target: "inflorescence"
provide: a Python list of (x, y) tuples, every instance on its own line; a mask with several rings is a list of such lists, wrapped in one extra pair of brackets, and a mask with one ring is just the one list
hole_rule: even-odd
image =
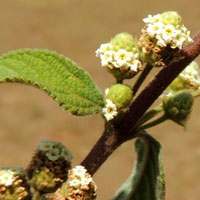
[[(174, 11), (170, 11), (159, 14), (149, 16), (143, 19), (145, 25), (141, 32), (141, 36), (137, 39), (132, 37), (129, 33), (121, 33), (116, 35), (109, 43), (101, 44), (99, 49), (96, 52), (96, 56), (100, 58), (102, 66), (106, 68), (116, 79), (118, 83), (122, 83), (124, 79), (129, 79), (135, 76), (141, 70), (143, 65), (148, 65), (156, 67), (165, 67), (174, 59), (176, 59), (176, 52), (193, 41), (190, 35), (190, 31), (185, 27), (179, 14)], [(186, 88), (197, 87), (199, 88), (199, 76), (197, 70), (193, 63), (186, 68), (179, 76), (177, 80), (170, 86), (171, 90), (178, 87)], [(115, 99), (119, 97), (120, 92), (113, 98), (108, 97), (110, 88), (105, 90), (105, 106), (102, 110), (102, 112), (107, 121), (114, 119), (122, 110), (117, 105)], [(133, 97), (131, 96), (129, 103), (123, 106), (123, 110), (128, 108), (128, 106)], [(123, 93), (124, 97), (122, 99), (127, 95)], [(178, 81), (179, 85), (176, 85)], [(180, 86), (180, 82), (183, 84)]]

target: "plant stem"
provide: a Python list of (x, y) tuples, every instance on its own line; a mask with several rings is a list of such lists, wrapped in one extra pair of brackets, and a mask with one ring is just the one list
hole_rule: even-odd
[(111, 126), (106, 128), (104, 132), (96, 144), (85, 159), (82, 161), (81, 165), (83, 165), (88, 171), (92, 176), (98, 169), (101, 165), (113, 152), (113, 151), (123, 143), (122, 139), (119, 138), (117, 133)]
[(164, 115), (157, 119), (151, 122), (139, 127), (137, 130), (137, 131), (144, 130), (148, 128), (150, 128), (159, 124), (167, 120), (168, 118), (165, 114)]
[(177, 55), (179, 59), (174, 62), (170, 64), (159, 72), (154, 78), (146, 87), (137, 97), (131, 105), (129, 111), (126, 112), (122, 120), (119, 125), (111, 130), (106, 128), (105, 132), (103, 134), (99, 140), (88, 155), (81, 164), (81, 165), (85, 166), (88, 171), (93, 175), (99, 168), (104, 162), (113, 152), (118, 147), (124, 142), (130, 139), (134, 138), (138, 136), (138, 132), (132, 130), (132, 127), (134, 127), (138, 121), (144, 114), (149, 108), (152, 104), (162, 93), (166, 88), (178, 75), (184, 68), (200, 54), (200, 32), (194, 38), (194, 42), (189, 46), (186, 47), (179, 51)]
[(147, 111), (136, 124), (134, 128), (136, 129), (143, 124), (154, 117), (163, 110), (162, 104), (159, 105), (151, 110)]
[(134, 97), (140, 87), (141, 85), (144, 81), (151, 70), (152, 70), (153, 66), (148, 64), (146, 66), (140, 75), (135, 84), (135, 86), (134, 84), (132, 91), (133, 89), (133, 95)]

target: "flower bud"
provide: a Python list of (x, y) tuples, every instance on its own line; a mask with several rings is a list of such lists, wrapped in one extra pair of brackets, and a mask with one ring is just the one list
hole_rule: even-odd
[(27, 170), (28, 178), (29, 176), (31, 186), (37, 191), (44, 192), (54, 192), (61, 184), (62, 183), (67, 180), (67, 177), (68, 171), (71, 167), (71, 162), (72, 156), (68, 149), (58, 142), (54, 142), (46, 140), (42, 140), (41, 142), (42, 142), (37, 148), (31, 162), (28, 167)]
[(168, 118), (181, 125), (184, 126), (191, 112), (193, 104), (193, 96), (189, 93), (185, 92), (181, 92), (173, 96), (168, 96), (164, 98), (163, 99), (163, 106), (165, 113)]
[(180, 15), (175, 11), (167, 11), (169, 12), (165, 12), (160, 15), (160, 20), (163, 24), (167, 25), (170, 24), (176, 26), (174, 27), (181, 25), (182, 25), (182, 19)]
[(107, 91), (106, 99), (107, 99), (111, 100), (116, 106), (118, 110), (119, 109), (127, 107), (129, 105), (133, 98), (132, 90), (127, 86), (123, 84), (115, 84), (110, 88), (109, 89), (108, 93)]
[(0, 170), (0, 199), (4, 200), (19, 200), (17, 199), (23, 200), (27, 200), (31, 198), (30, 186), (29, 185), (27, 179), (26, 174), (23, 168), (17, 167), (11, 167), (7, 168), (4, 168)]
[(137, 43), (131, 34), (124, 32), (122, 33), (117, 34), (114, 38), (112, 38), (110, 43), (113, 45), (113, 49), (116, 51), (120, 51), (118, 50), (123, 49), (129, 52), (133, 52), (137, 53), (137, 49), (134, 49), (137, 47)]

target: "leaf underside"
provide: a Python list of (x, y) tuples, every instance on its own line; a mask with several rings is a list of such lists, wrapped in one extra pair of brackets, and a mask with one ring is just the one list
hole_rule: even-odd
[(136, 140), (135, 147), (137, 154), (137, 161), (134, 167), (133, 173), (131, 175), (121, 187), (117, 192), (113, 200), (165, 200), (165, 182), (164, 167), (162, 161), (162, 157), (161, 146), (154, 138), (147, 134), (146, 134), (145, 138), (140, 138)]
[(85, 72), (69, 59), (63, 56), (51, 51), (46, 50), (30, 49), (24, 49), (16, 51), (10, 52), (0, 57), (0, 82), (18, 82), (32, 85), (44, 90), (60, 104), (63, 108), (67, 110), (73, 114), (81, 116), (94, 114), (95, 113), (101, 112), (102, 108), (104, 104), (102, 95), (93, 82), (87, 73)]

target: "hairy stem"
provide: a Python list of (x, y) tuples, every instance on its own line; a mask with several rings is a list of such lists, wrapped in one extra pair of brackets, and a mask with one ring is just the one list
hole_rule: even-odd
[(132, 91), (133, 89), (133, 94), (135, 97), (135, 95), (142, 84), (151, 70), (152, 70), (153, 66), (152, 65), (148, 65), (148, 63), (140, 75), (135, 84), (135, 86), (134, 84)]
[(113, 151), (123, 143), (122, 139), (119, 138), (117, 133), (111, 126), (106, 128), (104, 132), (97, 143), (96, 144), (87, 156), (82, 162), (81, 165), (83, 165), (88, 171), (92, 176), (98, 169), (101, 165), (113, 152)]
[(112, 154), (112, 152), (124, 142), (137, 136), (137, 132), (131, 130), (152, 104), (162, 93), (166, 88), (178, 75), (185, 67), (199, 55), (200, 51), (200, 32), (194, 37), (194, 41), (191, 45), (186, 47), (179, 51), (177, 55), (178, 59), (160, 71), (154, 78), (138, 96), (135, 100), (131, 105), (129, 110), (124, 116), (120, 124), (116, 127), (111, 130), (107, 129), (88, 155), (81, 164), (81, 165), (85, 166), (88, 171), (93, 175), (110, 155)]

